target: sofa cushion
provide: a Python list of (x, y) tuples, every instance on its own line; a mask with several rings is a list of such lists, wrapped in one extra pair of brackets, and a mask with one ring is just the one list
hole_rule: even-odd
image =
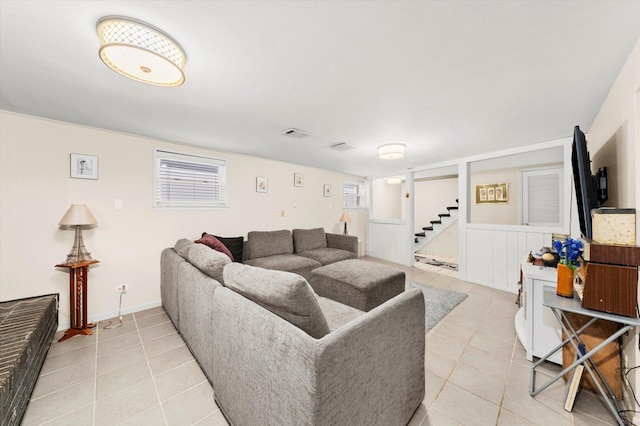
[(278, 231), (252, 231), (248, 233), (247, 243), (248, 253), (248, 259), (254, 259), (273, 255), (284, 254), (293, 254), (293, 243), (291, 231), (287, 230), (280, 230)]
[(201, 238), (195, 241), (195, 243), (203, 244), (219, 252), (223, 253), (229, 257), (233, 262), (234, 257), (227, 247), (216, 237), (205, 232), (202, 234)]
[(326, 248), (321, 248), (297, 253), (297, 255), (309, 258), (319, 262), (323, 265), (326, 265), (349, 259), (354, 259), (358, 257), (352, 252), (340, 249), (330, 248)]
[(226, 255), (218, 251), (214, 250), (203, 244), (193, 244), (188, 253), (187, 260), (193, 265), (205, 274), (222, 283), (223, 281), (223, 269), (226, 264), (231, 263), (231, 259)]
[(182, 257), (186, 259), (188, 255), (188, 253), (191, 247), (195, 244), (192, 240), (186, 239), (182, 238), (184, 239), (179, 239), (176, 243), (174, 247), (174, 250)]
[(269, 270), (236, 263), (230, 263), (224, 267), (224, 285), (242, 295), (301, 329), (311, 336), (317, 339), (321, 338), (330, 332), (329, 327), (311, 287), (304, 278), (296, 274), (280, 271)]
[(334, 300), (316, 295), (319, 305), (326, 319), (330, 329), (332, 332), (345, 325), (357, 318), (365, 314), (365, 312), (347, 305), (342, 304)]
[(322, 266), (322, 264), (312, 259), (292, 254), (282, 254), (280, 255), (268, 256), (260, 258), (247, 260), (243, 263), (253, 266), (260, 267), (266, 269), (289, 272), (296, 273), (306, 279), (310, 278), (311, 271)]
[(293, 238), (295, 250), (295, 253), (298, 253), (310, 250), (327, 247), (327, 241), (324, 228), (316, 228), (312, 229), (293, 229)]
[(223, 237), (214, 235), (217, 239), (227, 247), (233, 256), (232, 261), (241, 263), (243, 261), (244, 237)]

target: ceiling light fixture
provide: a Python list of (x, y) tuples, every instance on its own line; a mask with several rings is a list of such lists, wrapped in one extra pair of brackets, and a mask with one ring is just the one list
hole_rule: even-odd
[(377, 148), (379, 157), (381, 159), (389, 160), (394, 159), (401, 158), (405, 157), (405, 151), (406, 145), (398, 143), (394, 143), (390, 144), (382, 145)]
[(397, 185), (402, 183), (403, 178), (399, 176), (394, 176), (386, 179), (386, 183), (388, 184)]
[(122, 75), (138, 81), (154, 85), (171, 87), (183, 84), (185, 80), (183, 69), (185, 65), (186, 59), (184, 52), (178, 43), (166, 33), (151, 25), (135, 19), (116, 16), (107, 16), (97, 21), (97, 30), (100, 42), (99, 56), (104, 63), (113, 70)]

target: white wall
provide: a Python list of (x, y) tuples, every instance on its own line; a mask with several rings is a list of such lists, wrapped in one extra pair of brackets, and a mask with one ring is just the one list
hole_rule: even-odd
[[(639, 40), (609, 93), (599, 112), (588, 130), (587, 137), (588, 145), (593, 161), (592, 168), (608, 166), (610, 205), (620, 207), (633, 207), (640, 214), (640, 173), (636, 172), (640, 159), (640, 150), (637, 145), (640, 141), (640, 40)], [(623, 363), (627, 366), (637, 366), (640, 362), (638, 328), (628, 335), (623, 337)], [(629, 377), (636, 392), (640, 389), (640, 375), (637, 369), (632, 371)], [(640, 243), (640, 220), (636, 219), (636, 244)], [(635, 408), (630, 393), (625, 393), (627, 407)], [(640, 424), (640, 415), (636, 413), (633, 424)]]
[[(129, 290), (122, 301), (126, 312), (159, 304), (160, 251), (182, 237), (198, 237), (203, 231), (225, 236), (246, 236), (247, 231), (321, 227), (330, 232), (341, 232), (343, 224), (337, 222), (343, 210), (342, 186), (345, 179), (360, 180), (364, 178), (309, 167), (235, 154), (211, 151), (157, 140), (0, 111), (0, 301), (51, 293), (60, 293), (61, 329), (68, 324), (69, 300), (67, 271), (54, 268), (55, 264), (63, 262), (73, 243), (73, 232), (59, 229), (58, 223), (71, 203), (87, 204), (98, 221), (97, 228), (84, 231), (84, 241), (92, 256), (102, 262), (89, 273), (89, 316), (92, 321), (117, 314), (118, 300), (113, 287), (127, 283)], [(228, 162), (229, 208), (221, 210), (156, 210), (152, 207), (154, 148), (225, 158)], [(70, 179), (69, 174), (70, 152), (99, 156), (99, 180)], [(364, 245), (366, 210), (350, 210), (349, 234), (358, 236)], [(269, 193), (255, 193), (255, 180), (258, 175), (269, 178)], [(304, 187), (293, 187), (293, 173), (304, 173)], [(332, 197), (323, 197), (323, 184), (332, 184)], [(123, 200), (124, 208), (116, 211), (114, 204), (116, 199)], [(274, 210), (284, 210), (284, 217), (274, 215)]]
[(422, 227), (430, 226), (430, 220), (438, 220), (438, 214), (448, 213), (447, 206), (458, 206), (455, 201), (458, 197), (458, 178), (443, 178), (445, 179), (419, 180), (415, 180), (415, 232), (422, 232)]
[(403, 199), (402, 197), (404, 185), (398, 184), (388, 184), (385, 179), (375, 179), (372, 183), (372, 210), (371, 217), (374, 219), (384, 219), (399, 220), (403, 219)]
[[(471, 196), (469, 205), (470, 219), (470, 223), (519, 225), (519, 205), (520, 201), (519, 172), (519, 168), (507, 168), (505, 169), (472, 172), (470, 178), (470, 194)], [(475, 185), (496, 184), (497, 183), (507, 183), (508, 187), (507, 192), (509, 200), (505, 203), (476, 203), (475, 194)]]

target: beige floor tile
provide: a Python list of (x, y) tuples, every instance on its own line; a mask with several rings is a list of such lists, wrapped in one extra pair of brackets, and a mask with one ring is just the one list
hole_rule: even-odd
[(500, 416), (498, 420), (498, 426), (512, 426), (516, 425), (523, 426), (533, 426), (536, 424), (526, 419), (515, 414), (506, 409), (502, 408), (500, 412)]
[(150, 316), (143, 317), (139, 319), (136, 319), (137, 325), (139, 329), (143, 329), (152, 326), (161, 324), (166, 322), (170, 322), (170, 317), (165, 313), (163, 312), (158, 314)]
[(30, 401), (22, 423), (23, 426), (39, 425), (45, 422), (76, 411), (80, 407), (84, 407), (93, 403), (93, 392), (94, 384), (93, 380), (88, 380), (64, 389)]
[[(98, 333), (98, 338), (100, 342), (104, 343), (104, 341), (119, 337), (126, 334), (137, 331), (137, 327), (134, 321), (124, 322), (122, 326), (118, 326), (119, 324), (117, 321), (112, 324), (111, 328), (106, 329), (101, 328)], [(101, 322), (101, 326), (106, 325)]]
[(193, 426), (228, 426), (228, 423), (221, 411), (218, 410), (213, 413), (197, 423)]
[(156, 339), (144, 341), (143, 344), (147, 357), (151, 357), (175, 348), (186, 345), (177, 332), (169, 334)]
[(487, 374), (504, 380), (507, 378), (511, 362), (509, 359), (495, 357), (492, 353), (475, 348), (471, 346), (467, 346), (461, 358), (461, 361)]
[(93, 419), (94, 405), (90, 404), (72, 412), (52, 420), (52, 421), (46, 423), (46, 426), (93, 426)]
[(130, 418), (119, 424), (119, 426), (165, 426), (166, 424), (164, 414), (160, 404), (158, 404)]
[(134, 330), (128, 333), (124, 334), (117, 337), (106, 340), (99, 340), (98, 345), (98, 357), (100, 357), (111, 354), (124, 349), (141, 344), (140, 336), (137, 330)]
[(446, 357), (434, 351), (427, 351), (425, 355), (425, 369), (430, 372), (439, 377), (446, 380), (449, 376), (453, 370), (457, 362), (457, 361)]
[(197, 385), (207, 381), (206, 377), (198, 365), (194, 360), (157, 376), (155, 378), (156, 386), (161, 402), (163, 402)]
[(446, 381), (427, 370), (425, 373), (425, 396), (423, 400), (423, 404), (428, 410), (432, 405), (435, 400), (436, 400), (442, 389)]
[(133, 417), (159, 403), (152, 380), (146, 380), (124, 390), (96, 401), (95, 414), (95, 426), (104, 426), (114, 425)]
[(427, 410), (424, 404), (420, 404), (420, 405), (415, 412), (407, 425), (408, 426), (420, 426), (424, 419), (425, 419), (427, 412)]
[(138, 363), (145, 360), (145, 354), (142, 345), (138, 344), (124, 349), (117, 352), (100, 357), (97, 360), (97, 374), (102, 375), (129, 365)]
[(166, 419), (169, 425), (190, 425), (205, 419), (219, 409), (214, 400), (213, 391), (208, 382), (196, 386), (174, 397), (163, 403)]
[(146, 380), (152, 379), (147, 360), (143, 359), (142, 361), (124, 366), (122, 367), (97, 376), (96, 381), (96, 401), (112, 395)]
[(69, 367), (95, 359), (96, 353), (96, 347), (95, 343), (90, 345), (84, 346), (61, 354), (47, 357), (40, 373), (44, 374)]
[(475, 348), (480, 349), (486, 352), (490, 352), (494, 356), (503, 358), (506, 360), (511, 360), (513, 355), (515, 342), (506, 343), (492, 335), (478, 334), (477, 332), (472, 338), (469, 345)]
[(91, 335), (78, 335), (63, 342), (59, 342), (56, 340), (54, 340), (50, 347), (47, 355), (48, 357), (59, 355), (76, 349), (81, 348), (86, 346), (95, 345), (97, 336), (95, 333)]
[(158, 306), (158, 307), (151, 308), (146, 310), (140, 311), (133, 314), (136, 320), (142, 318), (149, 316), (152, 316), (160, 313), (164, 313), (165, 312), (162, 306)]
[(94, 359), (65, 368), (41, 375), (37, 382), (30, 399), (36, 399), (51, 393), (59, 391), (68, 387), (94, 378), (95, 374), (95, 360)]
[(438, 353), (452, 360), (458, 360), (461, 356), (465, 349), (466, 344), (444, 336), (436, 332), (428, 335), (425, 342), (425, 349), (430, 352), (433, 351)]
[(615, 418), (608, 408), (605, 401), (599, 394), (586, 390), (581, 390), (575, 401), (573, 413), (574, 422), (579, 418), (583, 424), (589, 424), (590, 422), (594, 422), (594, 418), (605, 424), (615, 424)]
[(459, 426), (463, 424), (458, 422), (448, 415), (450, 413), (445, 413), (439, 410), (434, 408), (430, 408), (427, 413), (421, 425), (422, 426)]
[(166, 335), (176, 332), (175, 328), (171, 322), (163, 322), (163, 323), (152, 326), (139, 330), (140, 335), (143, 341), (153, 340)]
[(463, 363), (459, 363), (455, 368), (449, 378), (449, 383), (452, 383), (494, 404), (499, 405), (501, 404), (502, 399), (505, 388), (505, 383), (504, 379), (497, 378), (486, 374), (480, 370)]
[(455, 420), (465, 425), (477, 425), (482, 426), (492, 424), (496, 424), (498, 418), (499, 406), (484, 399), (447, 381), (440, 395), (434, 403), (432, 407), (445, 413)]
[(435, 333), (445, 336), (450, 339), (462, 343), (466, 345), (470, 340), (474, 334), (474, 331), (467, 328), (460, 327), (450, 322), (445, 321), (441, 321), (434, 327)]
[(194, 360), (192, 354), (186, 346), (181, 346), (149, 358), (149, 363), (153, 375), (157, 376), (168, 371)]

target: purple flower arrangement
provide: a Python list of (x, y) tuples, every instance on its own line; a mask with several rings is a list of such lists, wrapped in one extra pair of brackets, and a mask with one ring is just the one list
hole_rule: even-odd
[(568, 237), (565, 241), (561, 241), (557, 240), (553, 242), (553, 247), (558, 253), (560, 257), (559, 263), (567, 266), (570, 268), (575, 270), (579, 263), (577, 260), (580, 256), (583, 251), (584, 247), (583, 243), (579, 240)]

